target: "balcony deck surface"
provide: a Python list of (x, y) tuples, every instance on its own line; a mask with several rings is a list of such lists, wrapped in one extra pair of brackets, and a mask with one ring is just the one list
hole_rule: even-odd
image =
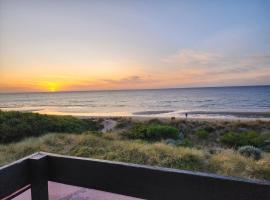
[[(141, 199), (126, 196), (107, 192), (99, 191), (100, 190), (89, 189), (73, 186), (62, 184), (51, 182), (49, 180), (48, 184), (49, 194), (49, 200), (139, 200)], [(15, 198), (13, 199), (16, 200), (31, 200), (31, 194), (30, 190), (27, 190), (27, 191)]]

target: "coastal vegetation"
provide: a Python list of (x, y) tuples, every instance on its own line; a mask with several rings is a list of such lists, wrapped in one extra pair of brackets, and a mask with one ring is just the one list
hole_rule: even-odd
[(209, 136), (209, 132), (207, 130), (203, 129), (198, 129), (196, 132), (196, 136), (200, 139), (207, 139)]
[(211, 150), (206, 148), (194, 148), (179, 146), (174, 146), (168, 145), (163, 141), (150, 142), (142, 140), (130, 140), (123, 138), (116, 133), (98, 134), (90, 132), (86, 132), (81, 134), (52, 133), (37, 137), (28, 138), (16, 143), (0, 145), (0, 161), (1, 165), (8, 163), (35, 152), (42, 151), (67, 155), (118, 161), (157, 166), (197, 171), (208, 172), (224, 175), (260, 179), (270, 180), (270, 162), (269, 153), (262, 153), (261, 159), (256, 160), (251, 157), (244, 156), (232, 149), (220, 149), (215, 152), (211, 152)]
[(265, 141), (266, 140), (270, 138), (270, 133), (268, 132), (260, 134), (255, 131), (246, 131), (238, 133), (236, 132), (229, 132), (225, 134), (221, 137), (221, 142), (226, 145), (232, 147), (237, 147), (247, 145), (252, 145), (256, 147), (258, 147), (264, 143)]
[(238, 152), (242, 155), (246, 156), (247, 157), (251, 157), (255, 159), (256, 160), (262, 159), (261, 158), (262, 151), (260, 149), (253, 146), (247, 145), (248, 146), (243, 146), (238, 149)]
[(36, 113), (24, 113), (16, 111), (12, 111), (6, 112), (0, 110), (0, 143), (6, 143), (18, 141), (24, 138), (34, 136), (39, 136), (46, 133), (51, 132), (79, 133), (89, 130), (94, 130), (92, 131), (98, 130), (100, 125), (95, 120), (87, 119), (79, 119), (74, 117), (68, 116), (61, 116), (43, 115)]
[[(169, 120), (171, 119), (138, 120), (126, 118), (113, 118), (117, 123), (115, 128), (107, 132), (101, 132), (103, 119), (82, 119), (65, 116), (54, 116), (29, 113), (7, 112), (0, 112), (0, 136), (1, 140), (0, 149), (0, 166), (37, 151), (43, 151), (60, 154), (118, 161), (157, 166), (214, 173), (224, 175), (258, 179), (270, 180), (270, 154), (269, 150), (270, 128), (270, 122), (264, 121), (230, 121), (190, 120)], [(29, 129), (21, 129), (23, 123)]]
[(131, 128), (132, 129), (122, 133), (129, 138), (136, 139), (155, 140), (165, 139), (167, 138), (178, 139), (179, 137), (179, 133), (178, 129), (172, 126), (156, 124), (152, 124), (148, 125), (144, 124), (136, 124)]

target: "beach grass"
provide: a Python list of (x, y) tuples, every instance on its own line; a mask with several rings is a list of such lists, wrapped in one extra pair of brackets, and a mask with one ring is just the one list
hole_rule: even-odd
[(128, 140), (122, 137), (117, 133), (99, 134), (87, 132), (82, 134), (58, 133), (52, 133), (37, 137), (28, 138), (16, 143), (4, 144), (0, 145), (0, 163), (3, 165), (16, 160), (32, 153), (39, 151), (43, 151), (67, 155), (92, 158), (119, 161), (140, 164), (165, 167), (188, 170), (214, 173), (222, 175), (258, 179), (270, 180), (270, 154), (265, 152), (260, 160), (256, 160), (243, 156), (233, 149), (221, 149), (215, 153), (210, 153), (207, 148), (203, 149), (184, 147), (178, 147), (165, 144), (163, 141), (149, 142), (142, 140)]

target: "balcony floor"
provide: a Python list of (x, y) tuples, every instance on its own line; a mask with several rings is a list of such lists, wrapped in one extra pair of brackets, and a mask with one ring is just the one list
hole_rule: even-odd
[[(121, 195), (117, 194), (100, 191), (99, 190), (89, 189), (73, 186), (58, 183), (52, 182), (48, 182), (49, 194), (49, 200), (140, 200), (137, 198), (135, 198)], [(13, 199), (16, 200), (31, 200), (31, 194), (30, 190), (27, 190), (27, 191), (15, 198)]]

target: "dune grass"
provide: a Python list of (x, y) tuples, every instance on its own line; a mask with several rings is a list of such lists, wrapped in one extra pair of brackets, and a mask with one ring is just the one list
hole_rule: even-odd
[(257, 161), (251, 158), (244, 157), (232, 149), (223, 149), (215, 153), (211, 153), (206, 149), (200, 149), (185, 147), (173, 147), (161, 141), (153, 142), (149, 142), (141, 140), (128, 140), (123, 138), (117, 133), (109, 133), (104, 135), (88, 132), (81, 134), (70, 134), (53, 133), (33, 138), (28, 138), (20, 142), (0, 145), (0, 164), (2, 165), (18, 159), (37, 151), (43, 151), (60, 154), (84, 157), (111, 160), (157, 166), (197, 171), (209, 172), (224, 175), (242, 177), (256, 179), (261, 179), (270, 180), (270, 157), (268, 153), (263, 153), (262, 159)]

